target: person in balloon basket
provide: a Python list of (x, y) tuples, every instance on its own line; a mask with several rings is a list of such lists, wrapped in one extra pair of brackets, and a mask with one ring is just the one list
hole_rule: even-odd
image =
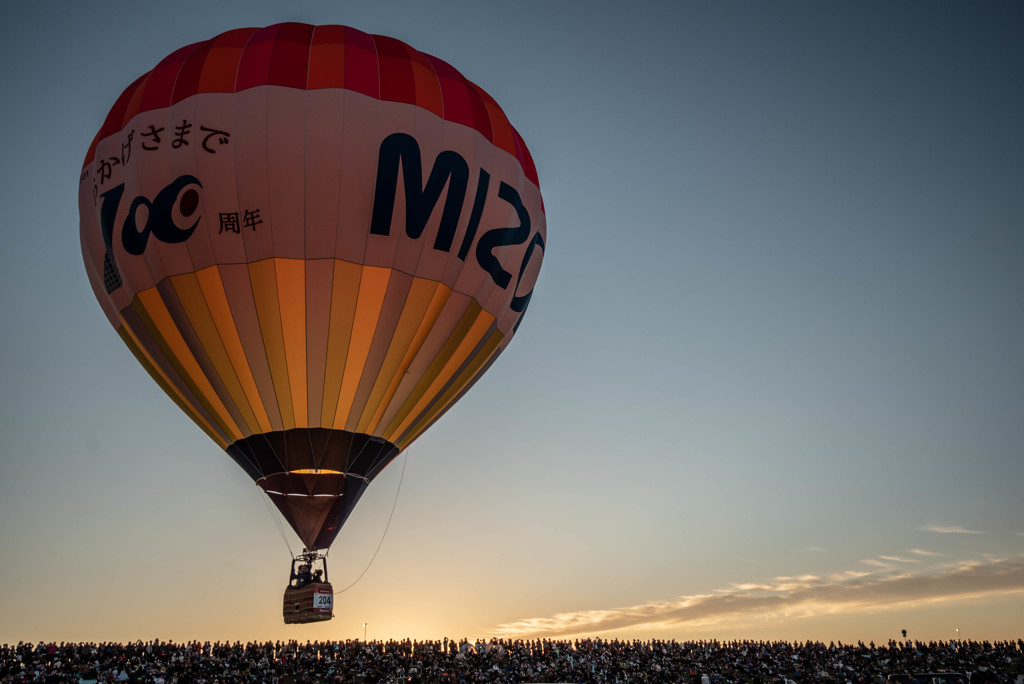
[(301, 588), (306, 586), (313, 582), (314, 575), (310, 572), (310, 565), (306, 564), (299, 565), (297, 573), (293, 573), (292, 578), (295, 588)]

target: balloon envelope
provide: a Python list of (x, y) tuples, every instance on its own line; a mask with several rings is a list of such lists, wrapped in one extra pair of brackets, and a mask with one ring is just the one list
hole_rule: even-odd
[(114, 104), (86, 156), (79, 184), (80, 234), (85, 265), (97, 299), (119, 336), (165, 392), (267, 492), (308, 548), (327, 548), (371, 480), (461, 397), (507, 346), (528, 305), (544, 253), (546, 226), (536, 170), (525, 144), (493, 99), (452, 67), (397, 40), (341, 26), (281, 25), (233, 30), (173, 53), (128, 87)]

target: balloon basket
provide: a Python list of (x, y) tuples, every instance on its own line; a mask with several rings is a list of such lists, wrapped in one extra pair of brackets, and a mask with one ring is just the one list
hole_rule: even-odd
[(283, 616), (285, 624), (297, 624), (330, 620), (333, 616), (333, 588), (328, 580), (326, 554), (315, 549), (306, 548), (293, 559), (289, 581), (284, 593), (283, 606)]
[(333, 587), (329, 582), (310, 583), (300, 588), (290, 586), (285, 589), (283, 604), (283, 615), (285, 624), (299, 624), (324, 621), (330, 620), (333, 616)]

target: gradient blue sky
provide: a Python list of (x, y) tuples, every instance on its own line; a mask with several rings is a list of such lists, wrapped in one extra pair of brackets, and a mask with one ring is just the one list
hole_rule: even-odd
[[(506, 635), (886, 640), (906, 630), (916, 638), (1018, 638), (1024, 631), (1024, 6), (1016, 2), (313, 2), (27, 3), (9, 11), (2, 28), (3, 227), (0, 365), (0, 640), (362, 638), (424, 638)], [(342, 24), (395, 37), (449, 62), (496, 97), (532, 149), (545, 198), (549, 240), (540, 282), (518, 337), (482, 381), (408, 452), (375, 481), (331, 551), (332, 579), (339, 590), (355, 580), (375, 553), (402, 479), (391, 527), (365, 577), (337, 598), (335, 621), (287, 628), (279, 618), (290, 553), (258, 488), (158, 390), (110, 328), (88, 286), (78, 245), (77, 180), (88, 145), (120, 90), (175, 48), (233, 28), (284, 21)]]

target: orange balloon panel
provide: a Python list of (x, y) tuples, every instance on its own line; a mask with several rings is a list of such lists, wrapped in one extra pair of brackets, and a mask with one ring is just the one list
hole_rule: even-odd
[(527, 308), (543, 257), (546, 227), (536, 171), (525, 144), (492, 98), (449, 65), (393, 39), (341, 27), (282, 24), (259, 29), (239, 29), (178, 50), (126, 89), (109, 113), (87, 155), (80, 180), (81, 243), (87, 272), (100, 305), (133, 353), (170, 397), (269, 494), (309, 548), (328, 547), (370, 480), (458, 400), (507, 345)]

